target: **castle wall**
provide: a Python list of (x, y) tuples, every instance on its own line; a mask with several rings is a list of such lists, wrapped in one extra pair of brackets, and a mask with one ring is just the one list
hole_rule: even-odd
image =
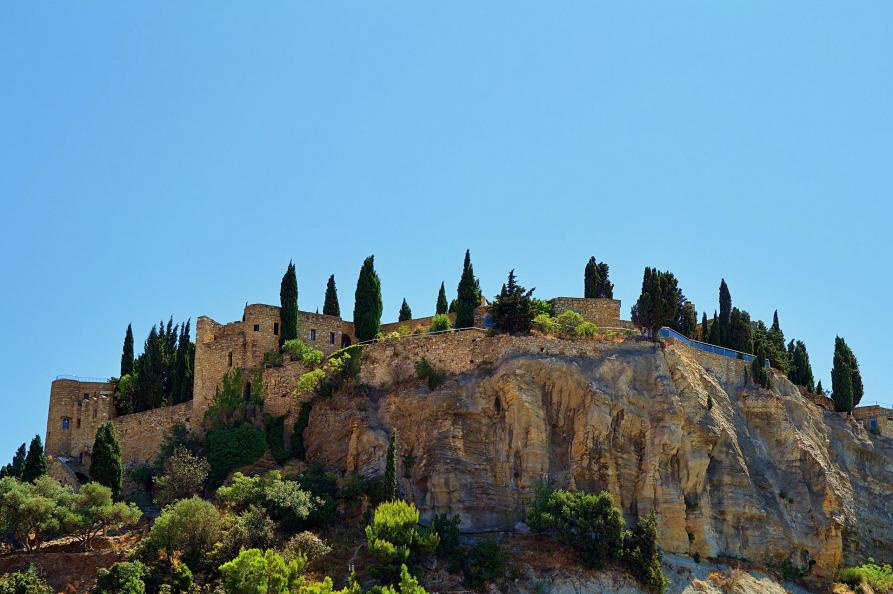
[(558, 297), (549, 300), (553, 307), (553, 312), (555, 316), (569, 310), (579, 313), (584, 319), (601, 327), (626, 327), (620, 319), (621, 300), (598, 298), (588, 298)]
[(48, 455), (55, 456), (77, 457), (91, 451), (97, 427), (103, 422), (114, 417), (114, 406), (113, 401), (114, 385), (106, 382), (83, 382), (72, 379), (56, 379), (51, 385), (45, 444), (45, 450)]
[(183, 424), (189, 429), (193, 429), (199, 424), (201, 419), (197, 419), (194, 424), (192, 415), (193, 407), (192, 402), (184, 402), (170, 406), (165, 406), (138, 413), (123, 415), (112, 419), (121, 448), (122, 458), (127, 462), (147, 462), (152, 460), (157, 454), (166, 436), (174, 425)]

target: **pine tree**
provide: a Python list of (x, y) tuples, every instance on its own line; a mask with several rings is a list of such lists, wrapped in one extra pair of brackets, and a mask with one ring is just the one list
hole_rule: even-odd
[(395, 501), (398, 499), (397, 476), (397, 431), (395, 428), (391, 433), (387, 451), (386, 466), (384, 476), (384, 501)]
[(470, 250), (467, 249), (464, 262), (462, 275), (458, 284), (456, 308), (456, 317), (455, 328), (465, 328), (474, 326), (474, 311), (480, 304), (480, 290), (478, 281), (474, 276), (473, 268), (470, 257)]
[(364, 261), (360, 271), (355, 292), (354, 321), (356, 336), (360, 342), (373, 339), (380, 331), (381, 316), (383, 311), (380, 280), (374, 268), (374, 256), (369, 256)]
[(298, 337), (298, 287), (296, 277), (296, 272), (294, 264), (290, 261), (286, 271), (281, 281), (280, 296), (280, 317), (281, 321), (280, 328), (279, 343), (280, 347), (287, 341)]
[(598, 265), (593, 255), (588, 261), (584, 270), (584, 298), (598, 298), (601, 286), (601, 280), (598, 274)]
[(448, 313), (449, 306), (445, 292), (444, 282), (442, 282), (439, 290), (436, 305), (436, 315), (440, 315)]
[(597, 265), (597, 270), (599, 282), (599, 287), (597, 295), (598, 298), (602, 298), (613, 299), (613, 289), (614, 285), (609, 281), (609, 267), (607, 263), (602, 262)]
[(732, 308), (732, 299), (727, 284), (722, 278), (719, 290), (719, 302), (720, 306), (719, 317), (719, 340), (718, 345), (728, 347)]
[(835, 348), (831, 375), (832, 383), (832, 398), (836, 412), (851, 412), (854, 405), (853, 371), (850, 365), (851, 358), (843, 338), (835, 337)]
[(412, 313), (410, 308), (407, 303), (406, 299), (404, 297), (398, 316), (398, 321), (401, 322), (408, 321), (412, 319)]
[(706, 311), (702, 313), (700, 341), (705, 343), (709, 343), (709, 327), (707, 318)]
[(123, 465), (121, 456), (120, 445), (117, 439), (114, 425), (110, 420), (99, 425), (96, 433), (91, 458), (91, 463), (89, 471), (91, 479), (111, 489), (113, 497), (117, 499), (120, 495), (123, 481)]
[(121, 359), (120, 374), (121, 377), (132, 373), (134, 365), (134, 342), (131, 324), (128, 324), (126, 331)]
[(21, 480), (32, 483), (38, 478), (47, 473), (47, 462), (40, 435), (35, 435), (29, 446), (27, 455), (22, 466)]
[(334, 276), (332, 273), (329, 278), (327, 284), (324, 301), (323, 312), (324, 315), (336, 316), (340, 317), (340, 308)]
[(526, 290), (516, 282), (513, 269), (509, 274), (507, 284), (503, 284), (500, 294), (496, 297), (489, 310), (496, 328), (500, 331), (515, 334), (525, 333), (529, 332), (533, 316), (533, 311), (531, 305), (531, 297), (534, 289)]
[(9, 472), (7, 476), (21, 478), (26, 458), (26, 444), (22, 443), (16, 451), (14, 455), (11, 463), (9, 466)]

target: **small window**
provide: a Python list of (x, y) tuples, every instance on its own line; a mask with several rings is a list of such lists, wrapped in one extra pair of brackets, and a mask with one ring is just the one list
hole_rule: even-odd
[(84, 393), (83, 398), (84, 401), (88, 401), (89, 399), (89, 395), (88, 393)]
[(273, 327), (273, 334), (278, 336), (279, 334), (279, 324), (278, 322), (274, 322)]
[(334, 345), (335, 343), (335, 333), (330, 331), (329, 336), (328, 342), (330, 345)]
[(230, 351), (228, 354), (228, 367), (230, 367), (230, 369), (233, 365), (233, 353)]
[(77, 428), (80, 428), (81, 426), (81, 418), (77, 418), (76, 425)]
[(254, 330), (255, 332), (259, 332), (260, 330), (260, 324), (254, 324)]
[(875, 418), (871, 418), (870, 420), (869, 418), (869, 429), (874, 430), (878, 429), (877, 428), (877, 421)]
[(66, 430), (70, 429), (70, 419), (68, 418), (63, 418), (62, 421), (62, 428)]
[(316, 331), (315, 329), (311, 329), (310, 332), (310, 340), (315, 342), (317, 340)]

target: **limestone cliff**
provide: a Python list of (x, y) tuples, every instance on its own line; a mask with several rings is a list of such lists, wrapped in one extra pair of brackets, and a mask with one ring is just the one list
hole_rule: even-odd
[[(520, 521), (533, 487), (543, 477), (556, 487), (610, 491), (629, 520), (655, 509), (659, 517), (661, 545), (670, 552), (746, 558), (760, 563), (815, 563), (814, 571), (827, 576), (838, 564), (868, 556), (893, 562), (893, 440), (870, 435), (850, 419), (810, 403), (781, 374), (773, 374), (773, 389), (764, 391), (748, 380), (744, 362), (706, 354), (681, 345), (657, 345), (639, 340), (604, 342), (457, 335), (452, 337), (419, 337), (369, 349), (360, 380), (374, 388), (366, 396), (348, 395), (316, 400), (305, 435), (308, 455), (349, 472), (381, 473), (389, 430), (399, 430), (403, 494), (415, 502), (425, 517), (442, 512), (461, 514), (464, 530), (505, 529)], [(423, 356), (450, 375), (447, 382), (432, 392), (414, 377), (413, 364)]]

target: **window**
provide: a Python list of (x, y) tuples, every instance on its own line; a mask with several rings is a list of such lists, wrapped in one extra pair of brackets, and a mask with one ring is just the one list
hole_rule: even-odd
[(330, 345), (334, 345), (335, 343), (335, 333), (330, 331), (329, 336), (328, 342)]
[(869, 419), (869, 429), (872, 430), (876, 430), (877, 428), (877, 420), (876, 418), (873, 418)]
[(88, 393), (84, 393), (83, 397), (83, 401), (88, 401), (89, 399), (89, 395)]
[(274, 322), (273, 327), (273, 334), (278, 336), (279, 334), (279, 324), (278, 322)]
[(70, 428), (70, 419), (68, 418), (63, 418), (62, 421), (62, 428), (66, 430)]
[(317, 340), (316, 331), (315, 329), (311, 329), (310, 332), (310, 340), (315, 342)]
[(81, 426), (81, 418), (77, 418), (76, 425), (77, 428), (80, 428)]
[(230, 369), (233, 365), (233, 353), (230, 351), (228, 354), (228, 367), (230, 367)]
[(255, 332), (259, 332), (260, 330), (260, 324), (254, 324), (254, 330)]

